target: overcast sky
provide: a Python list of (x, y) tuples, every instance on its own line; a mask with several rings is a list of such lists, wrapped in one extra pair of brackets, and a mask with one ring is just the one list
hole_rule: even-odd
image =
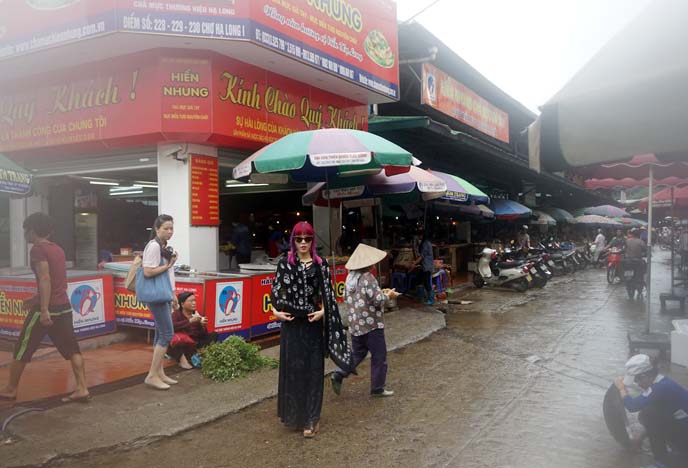
[[(415, 19), (496, 85), (529, 108), (535, 111), (562, 87), (610, 37), (648, 5), (651, 0), (441, 0)], [(431, 4), (432, 0), (397, 0), (398, 21), (404, 21)]]

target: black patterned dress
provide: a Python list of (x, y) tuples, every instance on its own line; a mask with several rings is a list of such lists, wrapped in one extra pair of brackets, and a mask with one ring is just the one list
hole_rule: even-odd
[[(292, 314), (295, 318), (291, 321), (284, 321), (281, 328), (278, 394), (278, 416), (285, 425), (297, 428), (304, 428), (313, 425), (319, 421), (322, 407), (324, 380), (324, 359), (327, 354), (339, 364), (348, 365), (351, 361), (350, 350), (341, 326), (341, 322), (329, 279), (329, 270), (325, 261), (321, 266), (314, 262), (307, 266), (297, 259), (292, 266), (284, 257), (278, 265), (272, 289), (272, 305), (276, 310)], [(315, 322), (308, 322), (307, 315), (320, 309), (324, 292), (325, 318)]]

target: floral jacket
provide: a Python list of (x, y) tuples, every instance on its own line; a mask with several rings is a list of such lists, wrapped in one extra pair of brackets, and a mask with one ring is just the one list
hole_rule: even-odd
[(359, 336), (364, 335), (374, 330), (384, 328), (383, 315), (383, 307), (386, 297), (381, 290), (375, 277), (369, 272), (362, 273), (350, 272), (346, 282), (346, 301), (349, 308), (349, 330), (353, 336)]

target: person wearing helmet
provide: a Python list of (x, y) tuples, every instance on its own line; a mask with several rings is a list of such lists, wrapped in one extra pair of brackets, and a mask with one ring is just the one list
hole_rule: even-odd
[[(639, 412), (639, 421), (645, 426), (655, 460), (655, 464), (650, 467), (663, 468), (675, 468), (688, 466), (688, 390), (673, 380), (660, 374), (648, 356), (644, 354), (637, 354), (630, 358), (625, 365), (626, 375), (616, 379), (615, 384), (627, 410), (631, 412)], [(630, 396), (627, 387), (636, 383), (643, 392), (637, 397)]]
[(518, 245), (520, 249), (525, 250), (529, 250), (531, 246), (530, 241), (529, 229), (527, 225), (523, 225), (518, 235)]

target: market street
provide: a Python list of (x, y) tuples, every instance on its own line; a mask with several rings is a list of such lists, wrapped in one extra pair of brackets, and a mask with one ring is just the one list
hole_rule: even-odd
[[(384, 466), (521, 467), (610, 468), (641, 465), (649, 458), (628, 454), (609, 436), (602, 415), (602, 400), (607, 387), (622, 370), (627, 356), (626, 331), (645, 327), (641, 303), (629, 301), (622, 286), (609, 286), (604, 279), (604, 270), (589, 270), (554, 280), (542, 290), (530, 290), (524, 295), (510, 292), (472, 290), (461, 299), (475, 301), (472, 305), (452, 305), (447, 315), (447, 328), (422, 341), (389, 355), (389, 387), (396, 391), (394, 398), (372, 399), (368, 396), (368, 360), (361, 369), (360, 375), (345, 382), (342, 395), (337, 397), (326, 387), (321, 431), (314, 440), (304, 440), (300, 433), (284, 429), (277, 420), (274, 398), (195, 430), (131, 452), (96, 454), (86, 458), (66, 461), (64, 466), (128, 467), (182, 465), (204, 467), (233, 466)], [(654, 285), (656, 298), (668, 276), (667, 253), (656, 250)], [(668, 330), (671, 316), (659, 314), (659, 303), (654, 310), (653, 331)], [(686, 384), (685, 370), (674, 365), (672, 376)], [(169, 418), (185, 417), (182, 408)], [(189, 406), (205, 403), (189, 401)]]

